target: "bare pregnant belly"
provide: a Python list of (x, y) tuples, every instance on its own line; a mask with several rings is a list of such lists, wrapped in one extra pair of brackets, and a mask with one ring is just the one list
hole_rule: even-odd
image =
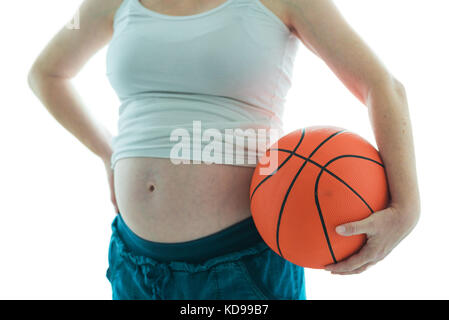
[(126, 158), (118, 161), (115, 166), (114, 173), (114, 183), (118, 207), (125, 222), (136, 234), (145, 239), (157, 242), (182, 242), (200, 238), (221, 230), (250, 216), (249, 199), (249, 187), (254, 168), (238, 166), (213, 164), (173, 164), (170, 159), (154, 158)]

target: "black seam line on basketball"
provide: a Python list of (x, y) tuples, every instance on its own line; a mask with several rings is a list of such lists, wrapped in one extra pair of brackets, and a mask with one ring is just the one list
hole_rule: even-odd
[(331, 243), (329, 237), (324, 219), (320, 206), (318, 196), (318, 184), (321, 176), (324, 171), (322, 167), (319, 173), (315, 183), (315, 187), (314, 192), (316, 206), (318, 211), (322, 227), (328, 247), (330, 253), (334, 263), (337, 263), (336, 257), (335, 257)]
[[(283, 167), (285, 163), (287, 163), (289, 159), (294, 155), (292, 154), (290, 154), (279, 166), (279, 167), (274, 170), (271, 174), (266, 176), (255, 188), (252, 193), (250, 197), (250, 201), (251, 201), (257, 189), (267, 180), (276, 173), (279, 169)], [(303, 128), (301, 137), (298, 143), (292, 152), (293, 152), (294, 154), (301, 144), (304, 138), (305, 134), (305, 128), (304, 130)]]
[[(279, 151), (292, 154), (295, 156), (305, 160), (311, 161), (310, 162), (320, 168), (324, 167), (323, 166), (311, 159), (301, 155), (297, 153), (293, 153), (291, 150), (279, 148), (271, 149), (274, 151)], [(375, 163), (381, 166), (382, 167), (384, 167), (385, 166), (381, 163), (373, 159), (357, 155), (345, 154), (347, 155), (341, 155), (337, 157), (330, 160), (331, 161), (341, 158), (346, 157), (359, 158), (367, 160)], [(328, 169), (323, 169), (326, 170)]]
[[(342, 183), (356, 195), (360, 198), (369, 209), (372, 213), (374, 212), (367, 202), (363, 199), (363, 197), (356, 192), (351, 186), (338, 176), (331, 171), (325, 168), (333, 162), (339, 159), (344, 158), (350, 157), (351, 158), (358, 158), (370, 161), (375, 163), (383, 167), (384, 167), (384, 165), (372, 159), (366, 157), (355, 155), (342, 155), (337, 157), (330, 160), (329, 161), (326, 165), (322, 166), (314, 161), (310, 159), (309, 160), (310, 162), (325, 171), (332, 176), (338, 180)], [(292, 152), (290, 150), (282, 149), (277, 149), (278, 151), (290, 153)], [(294, 155), (303, 159), (309, 159), (305, 157), (295, 153)]]
[(283, 212), (287, 199), (294, 184), (297, 178), (309, 160), (309, 158), (313, 156), (318, 149), (322, 147), (325, 143), (337, 135), (347, 130), (341, 130), (334, 133), (321, 142), (312, 152), (309, 156), (304, 162), (297, 172), (295, 176), (292, 180), (282, 202), (280, 212), (278, 216), (278, 219), (276, 233), (276, 242), (278, 250), (280, 256), (283, 257), (282, 251), (281, 251), (279, 242), (280, 226), (282, 216)]

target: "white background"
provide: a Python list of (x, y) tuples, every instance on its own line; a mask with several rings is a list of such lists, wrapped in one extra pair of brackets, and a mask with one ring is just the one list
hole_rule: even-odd
[[(1, 1), (0, 37), (2, 46), (0, 64), (0, 85), (3, 105), (0, 112), (1, 166), (0, 186), (1, 198), (0, 223), (0, 299), (111, 299), (111, 288), (105, 276), (111, 222), (114, 216), (102, 162), (64, 130), (47, 112), (27, 86), (26, 77), (33, 60), (53, 35), (71, 19), (81, 1), (40, 0), (36, 1)], [(308, 299), (447, 299), (449, 287), (447, 238), (448, 212), (446, 204), (448, 174), (447, 165), (448, 78), (447, 14), (449, 6), (446, 0), (340, 0), (335, 2), (350, 23), (380, 57), (392, 72), (406, 86), (413, 127), (422, 204), (422, 217), (416, 229), (383, 261), (361, 275), (336, 276), (320, 270), (305, 270)], [(356, 132), (375, 144), (366, 107), (359, 103), (318, 58), (302, 47), (297, 56), (293, 86), (289, 94), (284, 116), (286, 132), (312, 125), (336, 125)], [(91, 111), (115, 134), (119, 102), (105, 76), (105, 48), (92, 58), (74, 82)]]

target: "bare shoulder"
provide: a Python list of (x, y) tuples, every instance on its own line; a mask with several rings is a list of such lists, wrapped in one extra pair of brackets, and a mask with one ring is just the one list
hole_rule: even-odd
[(77, 28), (72, 28), (62, 27), (41, 52), (35, 61), (32, 68), (33, 72), (67, 78), (73, 78), (87, 61), (100, 49), (106, 45), (110, 40), (113, 34), (113, 19), (116, 11), (124, 0), (84, 0), (75, 14), (79, 16), (80, 26)]
[(285, 21), (292, 33), (302, 40), (307, 47), (317, 54), (316, 48), (313, 48), (312, 42), (321, 41), (327, 36), (330, 42), (335, 41), (335, 37), (337, 32), (346, 38), (354, 35), (348, 24), (340, 13), (333, 0), (279, 0), (279, 4), (285, 16)]
[(298, 27), (318, 27), (321, 25), (328, 25), (329, 20), (333, 21), (340, 20), (340, 22), (343, 20), (333, 0), (278, 0), (278, 4), (285, 16), (286, 22), (292, 30)]
[(100, 19), (105, 22), (112, 22), (115, 13), (118, 9), (124, 0), (84, 0), (80, 7), (80, 11), (88, 18), (93, 18)]

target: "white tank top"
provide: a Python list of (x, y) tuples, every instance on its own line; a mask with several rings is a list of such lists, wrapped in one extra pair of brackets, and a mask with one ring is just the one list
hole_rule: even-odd
[(149, 157), (193, 160), (235, 165), (256, 166), (254, 160), (264, 154), (271, 141), (265, 146), (255, 144), (251, 135), (259, 129), (273, 129), (282, 134), (282, 117), (285, 98), (291, 86), (292, 71), (299, 40), (276, 15), (258, 0), (229, 0), (209, 11), (189, 16), (171, 16), (152, 11), (145, 7), (137, 0), (124, 0), (114, 16), (114, 33), (107, 52), (107, 76), (121, 103), (119, 110), (118, 135), (113, 138), (112, 169), (119, 159), (131, 157)]

